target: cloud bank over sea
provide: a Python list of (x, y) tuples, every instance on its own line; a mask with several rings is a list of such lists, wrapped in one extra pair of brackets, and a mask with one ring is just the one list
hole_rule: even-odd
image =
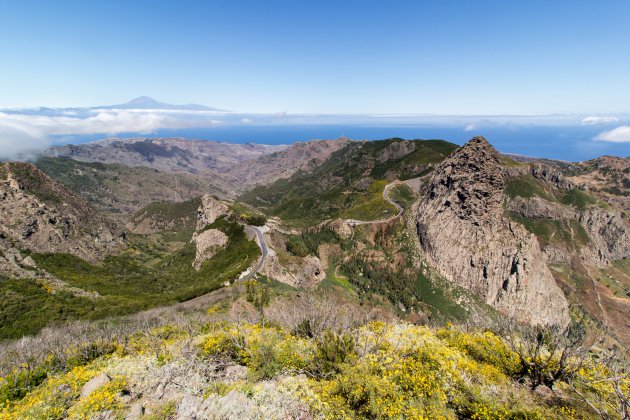
[(606, 153), (630, 155), (630, 115), (562, 115), (469, 115), (357, 114), (353, 115), (273, 113), (258, 114), (231, 112), (195, 105), (190, 107), (165, 104), (148, 99), (152, 108), (133, 108), (128, 105), (81, 108), (41, 108), (0, 110), (0, 160), (26, 160), (35, 158), (40, 151), (56, 144), (79, 143), (105, 137), (154, 136), (176, 136), (242, 143), (247, 142), (272, 144), (289, 143), (317, 138), (335, 138), (344, 135), (356, 140), (394, 137), (413, 138), (439, 138), (462, 144), (471, 135), (484, 134), (501, 147), (501, 151), (536, 156), (582, 160)]

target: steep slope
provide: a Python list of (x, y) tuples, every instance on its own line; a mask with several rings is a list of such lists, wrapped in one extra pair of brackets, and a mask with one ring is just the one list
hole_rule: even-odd
[(451, 281), (477, 293), (488, 303), (507, 315), (533, 324), (566, 324), (569, 318), (567, 301), (545, 263), (537, 239), (522, 226), (506, 217), (503, 207), (504, 187), (504, 177), (500, 156), (484, 138), (477, 136), (439, 165), (434, 172), (425, 188), (423, 197), (417, 202), (412, 211), (416, 218), (417, 233), (422, 247), (429, 262)]
[(323, 163), (308, 171), (298, 171), (287, 179), (281, 179), (268, 186), (260, 186), (242, 195), (242, 200), (286, 221), (302, 225), (314, 224), (326, 219), (341, 217), (362, 219), (365, 217), (380, 218), (389, 212), (395, 214), (396, 209), (391, 207), (381, 196), (387, 180), (414, 178), (429, 172), (435, 164), (440, 162), (456, 148), (454, 144), (439, 140), (415, 140), (389, 139), (380, 141), (349, 142), (333, 153)]
[(93, 210), (84, 199), (68, 190), (31, 164), (3, 162), (0, 167), (0, 227), (2, 236), (11, 240), (15, 247), (40, 252), (62, 252), (72, 254), (89, 261), (95, 261), (101, 259), (121, 242), (121, 232), (115, 228), (113, 224)]
[(126, 226), (129, 231), (136, 234), (151, 234), (163, 232), (174, 232), (181, 233), (184, 238), (189, 237), (194, 232), (197, 221), (197, 211), (201, 204), (201, 199), (199, 197), (180, 202), (166, 201), (158, 201), (151, 203), (134, 214)]
[(589, 191), (613, 206), (622, 209), (625, 218), (630, 214), (630, 158), (624, 158), (608, 156), (604, 156), (599, 158), (584, 162), (574, 166), (568, 173), (569, 178), (576, 186)]
[(626, 263), (630, 257), (630, 228), (625, 211), (629, 206), (630, 200), (624, 186), (624, 159), (605, 157), (588, 162), (572, 163), (534, 160), (525, 165), (506, 168), (505, 207), (510, 218), (519, 223), (536, 235), (545, 259), (572, 306), (572, 312), (590, 318), (593, 329), (603, 331), (624, 346), (630, 345), (630, 325), (627, 321), (627, 314), (630, 309), (630, 266)]
[(207, 193), (223, 196), (229, 195), (225, 190), (214, 185), (212, 181), (191, 174), (166, 172), (144, 167), (132, 167), (119, 164), (106, 164), (98, 162), (84, 162), (68, 158), (52, 157), (42, 157), (34, 164), (52, 178), (83, 197), (93, 206), (114, 216), (124, 219), (153, 202), (189, 200)]
[(253, 160), (249, 160), (236, 165), (229, 170), (229, 174), (235, 179), (239, 180), (241, 192), (259, 185), (267, 185), (279, 179), (285, 179), (299, 171), (304, 172), (310, 172), (329, 158), (331, 154), (345, 146), (350, 141), (344, 137), (336, 140), (316, 140), (295, 143), (283, 150), (261, 156)]

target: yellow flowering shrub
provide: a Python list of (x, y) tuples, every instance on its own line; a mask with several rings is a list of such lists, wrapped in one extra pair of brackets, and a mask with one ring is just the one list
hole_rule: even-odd
[[(582, 394), (610, 407), (614, 406), (616, 389), (609, 379), (616, 367), (606, 367), (594, 359), (574, 365), (569, 382), (559, 382), (553, 398), (546, 398), (515, 380), (521, 372), (517, 355), (495, 334), (488, 332), (464, 332), (451, 327), (436, 329), (404, 323), (373, 322), (358, 328), (341, 332), (327, 331), (315, 337), (303, 336), (272, 325), (219, 322), (207, 324), (196, 340), (199, 360), (189, 359), (189, 342), (181, 339), (186, 333), (176, 327), (166, 326), (134, 334), (129, 341), (122, 342), (127, 350), (110, 354), (110, 347), (75, 346), (67, 354), (79, 354), (82, 361), (97, 357), (94, 361), (61, 374), (50, 371), (26, 387), (24, 393), (0, 404), (0, 419), (44, 419), (112, 417), (123, 416), (127, 408), (121, 394), (127, 387), (127, 377), (137, 385), (143, 382), (134, 376), (147, 368), (140, 361), (150, 361), (146, 366), (158, 367), (167, 363), (180, 364), (185, 356), (187, 363), (207, 363), (207, 359), (231, 362), (247, 366), (248, 375), (207, 382), (201, 378), (195, 389), (204, 390), (204, 398), (223, 396), (232, 391), (240, 392), (264, 405), (273, 394), (280, 406), (283, 401), (279, 395), (287, 395), (309, 410), (313, 418), (440, 419), (578, 419), (591, 418), (586, 404), (575, 397), (571, 387), (576, 387)], [(102, 372), (106, 366), (111, 375), (121, 374), (86, 397), (79, 398), (84, 384)], [(34, 378), (0, 378), (0, 389), (11, 381), (15, 382), (6, 390), (16, 390), (25, 381)], [(156, 415), (166, 418), (174, 413), (177, 403), (172, 402)], [(630, 393), (630, 382), (626, 375), (616, 385), (622, 393)], [(130, 349), (138, 354), (129, 355)]]
[(155, 353), (158, 358), (161, 354), (161, 350), (184, 337), (186, 333), (178, 327), (170, 325), (154, 328), (147, 331), (139, 331), (131, 335), (126, 345), (126, 351), (133, 354), (138, 354)]
[(537, 407), (525, 407), (518, 400), (518, 389), (512, 389), (513, 384), (503, 370), (487, 362), (495, 359), (509, 367), (512, 360), (508, 349), (491, 334), (468, 335), (464, 333), (445, 331), (437, 333), (429, 328), (400, 324), (372, 323), (358, 330), (356, 339), (359, 352), (363, 354), (358, 360), (342, 365), (340, 373), (329, 379), (318, 381), (312, 380), (311, 385), (317, 392), (324, 407), (325, 417), (340, 418), (368, 417), (373, 418), (473, 418), (477, 419), (522, 418), (535, 419), (548, 417), (549, 413)]
[(121, 393), (127, 387), (127, 382), (125, 378), (120, 376), (114, 378), (109, 382), (94, 391), (86, 397), (81, 399), (68, 410), (68, 419), (89, 419), (93, 417), (98, 413), (105, 412), (115, 413), (124, 409), (124, 405), (121, 399)]
[(59, 419), (67, 417), (67, 411), (77, 399), (83, 386), (91, 379), (99, 374), (99, 367), (98, 362), (90, 365), (77, 367), (64, 374), (48, 378), (44, 383), (24, 397), (23, 399), (16, 403), (5, 404), (0, 411), (0, 420), (28, 418), (37, 419)]
[(201, 353), (206, 356), (221, 357), (226, 358), (249, 367), (254, 380), (270, 378), (281, 371), (298, 371), (306, 368), (313, 356), (313, 345), (306, 339), (296, 337), (277, 327), (263, 327), (258, 324), (231, 325), (221, 324), (216, 324), (207, 328), (208, 332), (200, 345)]
[(436, 335), (443, 340), (447, 342), (449, 346), (457, 349), (465, 353), (476, 361), (501, 369), (503, 373), (511, 377), (517, 376), (520, 372), (521, 368), (517, 354), (512, 351), (497, 335), (489, 331), (472, 333), (466, 333), (450, 328), (443, 328), (436, 331)]

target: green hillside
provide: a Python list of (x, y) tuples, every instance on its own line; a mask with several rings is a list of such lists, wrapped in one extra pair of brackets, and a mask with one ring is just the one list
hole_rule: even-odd
[(157, 306), (188, 300), (220, 288), (224, 282), (232, 282), (261, 254), (255, 242), (248, 240), (241, 225), (220, 218), (208, 227), (223, 231), (229, 238), (228, 244), (209, 260), (204, 262), (198, 272), (191, 266), (195, 258), (195, 244), (188, 242), (171, 252), (167, 242), (141, 236), (132, 236), (127, 250), (119, 255), (110, 255), (99, 264), (94, 265), (68, 254), (30, 254), (38, 266), (72, 286), (91, 292), (97, 292), (100, 297), (90, 298), (57, 291), (53, 294), (43, 286), (33, 281), (16, 281), (8, 280), (0, 282), (0, 295), (5, 297), (0, 312), (0, 338), (18, 338), (25, 334), (31, 334), (52, 323), (75, 319), (94, 319), (131, 313)]
[(326, 219), (340, 217), (377, 219), (396, 211), (381, 198), (387, 180), (408, 179), (424, 175), (456, 149), (456, 145), (440, 140), (404, 140), (395, 138), (382, 141), (352, 142), (336, 152), (325, 162), (309, 173), (299, 172), (288, 179), (281, 179), (269, 186), (258, 187), (242, 195), (240, 199), (288, 222), (297, 225), (310, 225)]

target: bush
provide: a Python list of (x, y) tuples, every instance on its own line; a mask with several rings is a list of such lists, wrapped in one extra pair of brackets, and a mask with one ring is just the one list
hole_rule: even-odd
[(354, 350), (355, 346), (354, 338), (348, 334), (339, 334), (326, 330), (321, 338), (316, 341), (316, 351), (313, 363), (315, 374), (320, 377), (325, 377), (337, 372), (341, 369), (341, 365), (356, 354)]
[(481, 333), (466, 333), (450, 328), (444, 328), (437, 331), (436, 335), (445, 341), (451, 347), (458, 349), (477, 361), (500, 369), (506, 375), (510, 377), (516, 377), (520, 374), (521, 368), (518, 356), (502, 341), (500, 337), (489, 331)]

